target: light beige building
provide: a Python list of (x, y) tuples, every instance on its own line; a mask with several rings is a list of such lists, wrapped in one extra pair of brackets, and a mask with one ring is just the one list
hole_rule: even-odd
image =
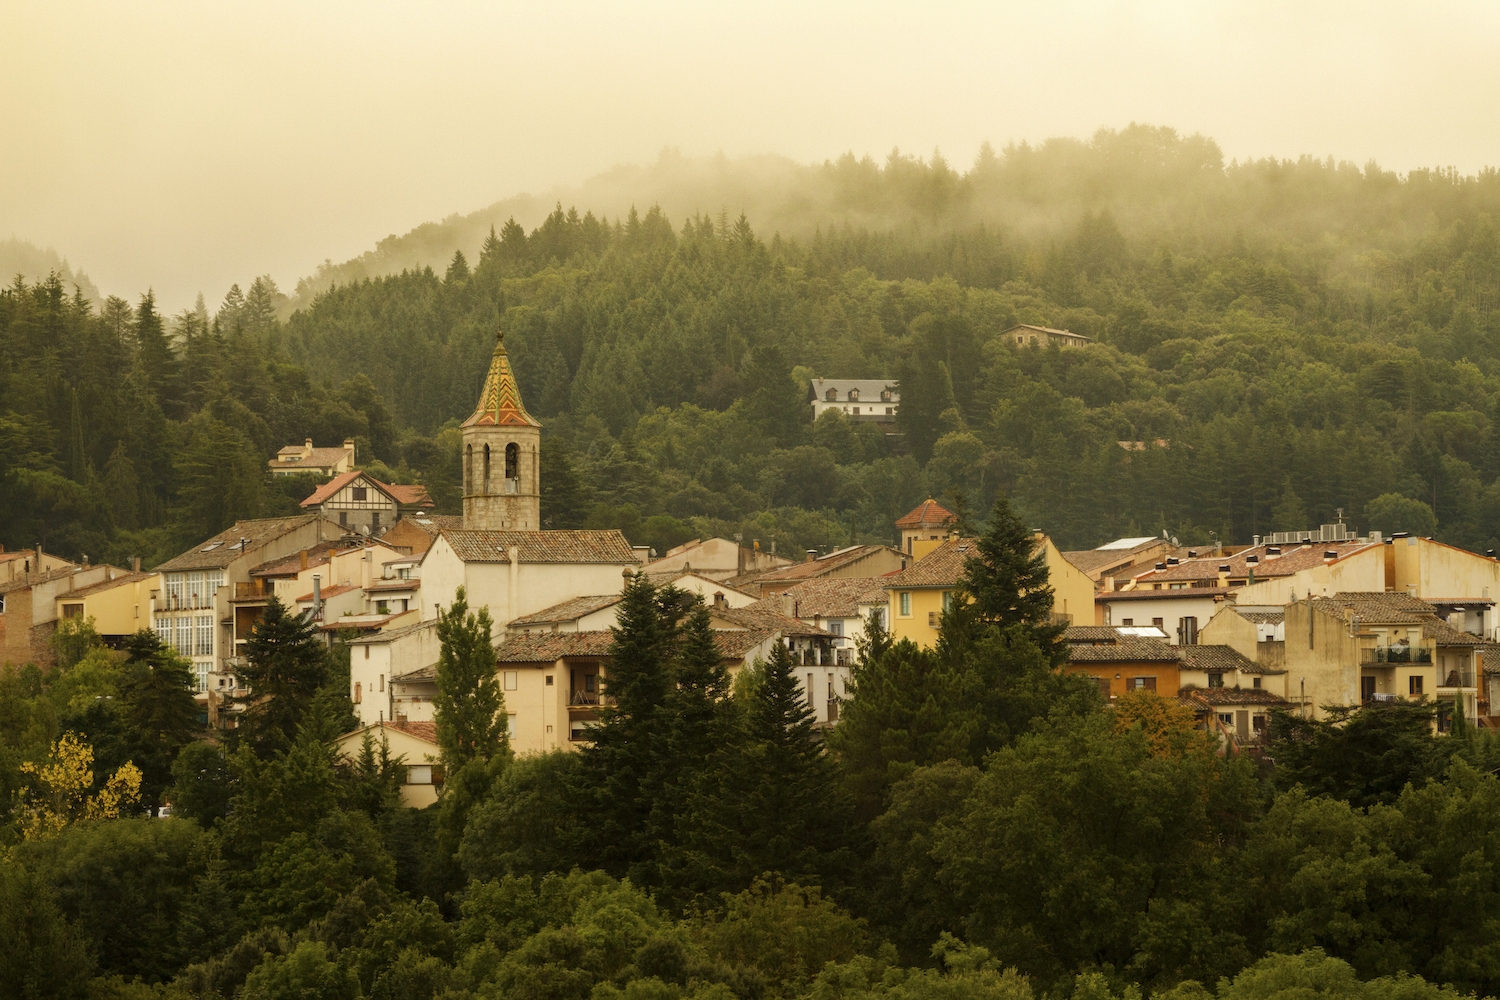
[(1440, 705), (1439, 730), (1449, 727), (1453, 704), (1461, 705), (1468, 719), (1476, 719), (1479, 711), (1478, 656), (1483, 640), (1444, 623), (1434, 606), (1406, 594), (1368, 591), (1305, 599), (1286, 606), (1284, 627), (1287, 698), (1310, 716), (1320, 716), (1324, 706), (1356, 706), (1377, 701), (1433, 699)]
[(1082, 347), (1092, 343), (1092, 338), (1066, 330), (1028, 324), (1018, 324), (1000, 334), (1001, 341), (1012, 342), (1017, 346), (1047, 347), (1053, 345), (1064, 348)]
[(312, 438), (307, 438), (302, 446), (288, 446), (280, 449), (276, 457), (268, 462), (272, 475), (312, 474), (326, 477), (339, 475), (353, 470), (355, 466), (355, 443), (353, 439), (346, 439), (341, 447), (315, 448)]
[(90, 587), (124, 571), (108, 566), (77, 565), (42, 552), (39, 556), (34, 549), (1, 554), (7, 558), (0, 559), (0, 665), (33, 663), (45, 667), (53, 663), (50, 641), (58, 622), (59, 598)]
[(430, 722), (387, 722), (368, 725), (339, 737), (336, 743), (337, 753), (352, 764), (360, 760), (366, 735), (371, 737), (378, 760), (382, 743), (391, 759), (401, 762), (405, 773), (400, 795), (402, 805), (411, 808), (424, 808), (435, 803), (444, 781), (444, 775), (434, 725)]
[(351, 470), (320, 486), (300, 504), (304, 510), (321, 514), (348, 530), (378, 537), (404, 517), (427, 513), (434, 505), (424, 486), (387, 484), (362, 471)]
[(807, 581), (749, 606), (753, 609), (768, 609), (823, 630), (833, 636), (831, 646), (835, 665), (849, 668), (859, 662), (858, 645), (864, 634), (869, 608), (885, 608), (887, 604), (883, 577), (853, 577), (849, 578), (826, 578)]
[(803, 561), (763, 572), (748, 574), (725, 581), (731, 585), (756, 597), (765, 597), (784, 592), (792, 587), (812, 579), (869, 577), (879, 576), (905, 568), (910, 561), (900, 550), (885, 545), (863, 544), (848, 547), (820, 556), (810, 550)]
[(930, 498), (896, 521), (895, 526), (900, 533), (900, 550), (910, 558), (919, 558), (934, 549), (936, 544), (926, 544), (919, 553), (916, 547), (919, 543), (939, 543), (949, 538), (957, 522), (957, 516)]
[(643, 568), (654, 580), (660, 574), (680, 574), (693, 573), (710, 580), (723, 582), (731, 578), (792, 565), (794, 560), (752, 547), (748, 547), (731, 540), (716, 537), (691, 541), (671, 549), (662, 556), (647, 563)]
[(893, 424), (900, 401), (899, 383), (895, 380), (863, 379), (812, 379), (809, 386), (814, 421), (826, 411), (837, 410), (853, 421)]
[(432, 699), (436, 692), (436, 668), (441, 650), (435, 619), (378, 630), (349, 640), (347, 644), (350, 651), (350, 698), (356, 715), (365, 726), (387, 721), (432, 723), (434, 719)]
[(118, 648), (125, 639), (139, 631), (151, 629), (153, 603), (160, 589), (160, 576), (155, 573), (130, 572), (105, 566), (105, 579), (92, 585), (56, 595), (56, 617), (59, 621), (72, 618), (92, 619), (96, 631), (107, 646)]
[(164, 642), (193, 663), (199, 704), (213, 726), (232, 725), (232, 719), (220, 713), (225, 697), (238, 691), (236, 668), (254, 622), (259, 619), (268, 597), (263, 580), (251, 577), (254, 568), (293, 556), (324, 542), (337, 541), (342, 533), (338, 525), (316, 514), (292, 517), (241, 521), (157, 567), (161, 580), (159, 596), (153, 610), (152, 625)]

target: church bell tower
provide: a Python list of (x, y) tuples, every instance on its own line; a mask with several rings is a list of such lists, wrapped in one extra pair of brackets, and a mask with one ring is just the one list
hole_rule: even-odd
[(540, 530), (540, 476), (539, 467), (540, 423), (525, 410), (503, 343), (503, 331), (498, 331), (492, 360), (476, 410), (461, 426), (463, 473), (463, 522), (466, 529), (495, 530)]

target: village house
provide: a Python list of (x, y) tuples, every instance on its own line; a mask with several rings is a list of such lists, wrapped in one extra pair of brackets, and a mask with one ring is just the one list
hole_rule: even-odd
[(388, 627), (349, 639), (347, 643), (350, 653), (350, 697), (355, 714), (364, 725), (373, 725), (382, 721), (434, 722), (433, 699), (436, 693), (436, 666), (440, 653), (436, 619)]
[(894, 424), (896, 411), (900, 402), (899, 384), (893, 380), (827, 379), (812, 379), (809, 386), (809, 398), (812, 405), (814, 421), (826, 411), (837, 410), (853, 421)]
[(1150, 570), (1155, 563), (1165, 561), (1168, 557), (1185, 558), (1196, 558), (1200, 553), (1196, 550), (1175, 545), (1170, 539), (1165, 537), (1146, 536), (1121, 538), (1089, 550), (1066, 551), (1062, 554), (1068, 561), (1095, 581), (1096, 589), (1115, 590), (1139, 573)]
[(59, 608), (58, 598), (92, 586), (125, 571), (104, 565), (75, 564), (52, 555), (39, 548), (0, 554), (0, 663), (49, 665), (53, 663), (50, 640), (57, 627)]
[(701, 577), (715, 581), (726, 581), (732, 578), (792, 565), (794, 560), (762, 550), (757, 546), (747, 547), (731, 540), (720, 538), (710, 538), (691, 541), (673, 548), (660, 557), (649, 562), (642, 568), (654, 578), (659, 573), (695, 573)]
[(106, 646), (118, 649), (135, 633), (151, 627), (153, 603), (161, 587), (160, 576), (156, 573), (139, 572), (139, 559), (135, 559), (132, 571), (117, 570), (112, 567), (105, 567), (105, 579), (97, 583), (58, 594), (54, 599), (56, 603), (55, 617), (58, 622), (73, 618), (92, 620), (94, 629)]
[(1227, 645), (1264, 668), (1282, 670), (1285, 664), (1285, 610), (1247, 609), (1225, 604), (1199, 632), (1200, 641), (1205, 644)]
[(1060, 348), (1082, 347), (1092, 343), (1092, 338), (1066, 330), (1028, 324), (1019, 324), (1006, 330), (999, 335), (1002, 342), (1012, 342), (1018, 346), (1046, 347), (1055, 345)]
[(730, 579), (724, 582), (758, 598), (770, 596), (812, 579), (869, 577), (880, 576), (905, 568), (910, 560), (899, 550), (886, 545), (861, 544), (850, 546), (821, 556), (809, 549), (804, 561)]
[(383, 746), (390, 759), (402, 763), (404, 774), (399, 794), (401, 805), (410, 808), (425, 808), (436, 803), (444, 778), (435, 726), (432, 722), (396, 722), (386, 721), (371, 724), (342, 735), (335, 742), (336, 752), (346, 761), (356, 765), (364, 751), (365, 739), (369, 739), (375, 760), (379, 761)]
[(1324, 706), (1356, 706), (1381, 701), (1434, 699), (1439, 707), (1438, 730), (1447, 731), (1455, 704), (1462, 707), (1467, 719), (1478, 719), (1483, 711), (1477, 674), (1483, 640), (1444, 622), (1433, 605), (1404, 593), (1378, 591), (1305, 598), (1286, 606), (1284, 625), (1287, 699), (1310, 717), (1320, 717)]
[(355, 440), (346, 438), (342, 447), (315, 448), (312, 438), (307, 438), (302, 446), (291, 445), (281, 448), (276, 457), (268, 461), (271, 474), (279, 475), (311, 474), (322, 477), (336, 476), (353, 470), (355, 466)]
[(457, 515), (440, 515), (420, 512), (408, 517), (404, 517), (384, 533), (381, 540), (386, 544), (404, 551), (413, 556), (422, 556), (431, 545), (440, 530), (445, 528), (456, 529), (463, 527), (463, 518)]
[(887, 602), (882, 577), (817, 578), (794, 586), (750, 605), (754, 609), (764, 608), (822, 629), (834, 637), (831, 644), (835, 664), (850, 667), (858, 662), (858, 645), (864, 636), (869, 609), (873, 607), (885, 608)]
[(300, 504), (304, 510), (321, 514), (348, 530), (378, 537), (402, 518), (427, 512), (434, 505), (424, 486), (387, 484), (362, 471), (350, 470), (320, 486)]
[(917, 550), (918, 543), (939, 543), (947, 539), (957, 522), (956, 516), (929, 497), (926, 501), (896, 521), (895, 525), (900, 533), (900, 550), (910, 558), (920, 558), (935, 548), (937, 544), (928, 544)]
[[(160, 594), (153, 609), (152, 626), (165, 643), (192, 662), (200, 708), (213, 726), (232, 724), (220, 711), (226, 696), (237, 693), (236, 667), (253, 621), (258, 619), (268, 596), (264, 581), (250, 576), (254, 568), (298, 554), (323, 542), (336, 541), (343, 534), (337, 524), (315, 514), (281, 518), (244, 520), (157, 567), (161, 579)], [(242, 615), (236, 604), (245, 600), (255, 606)]]
[[(978, 555), (977, 538), (950, 538), (941, 542), (921, 541), (914, 546), (919, 557), (905, 570), (886, 576), (882, 583), (888, 595), (887, 627), (895, 640), (909, 639), (924, 648), (933, 648), (937, 642), (942, 615), (953, 599), (967, 562)], [(1094, 601), (1094, 582), (1069, 562), (1047, 536), (1037, 533), (1033, 537), (1045, 560), (1049, 573), (1049, 585), (1054, 591), (1054, 619), (1072, 624), (1079, 615), (1091, 619)], [(937, 546), (923, 555), (924, 546)]]
[(1097, 684), (1101, 694), (1108, 702), (1128, 692), (1145, 691), (1164, 697), (1176, 697), (1180, 686), (1181, 657), (1165, 640), (1165, 636), (1156, 629), (1084, 625), (1068, 626), (1062, 637), (1068, 648), (1068, 663), (1062, 668), (1065, 672), (1089, 677)]

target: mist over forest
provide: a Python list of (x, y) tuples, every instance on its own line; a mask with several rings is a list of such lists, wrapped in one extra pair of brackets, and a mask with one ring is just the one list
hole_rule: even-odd
[[(797, 551), (893, 537), (892, 520), (930, 493), (983, 513), (1002, 490), (1022, 516), (1069, 548), (1166, 530), (1187, 544), (1311, 526), (1339, 516), (1362, 528), (1421, 531), (1475, 549), (1500, 546), (1500, 451), (1492, 429), (1500, 396), (1500, 249), (1494, 227), (1500, 178), (1434, 170), (1404, 174), (1325, 160), (1226, 162), (1211, 139), (1141, 126), (983, 152), (968, 169), (904, 154), (803, 166), (776, 158), (661, 161), (600, 175), (564, 202), (522, 198), (383, 240), (373, 252), (308, 277), (289, 295), (253, 275), (219, 302), (163, 317), (150, 294), (95, 300), (64, 276), (16, 282), (0, 296), (0, 498), (0, 542), (152, 564), (243, 517), (291, 512), (312, 484), (264, 477), (265, 461), (284, 443), (357, 439), (377, 476), (426, 484), (443, 512), (458, 509), (458, 422), (471, 411), (498, 325), (503, 327), (528, 408), (544, 421), (543, 515), (554, 526), (620, 527), (633, 542), (662, 548), (699, 534), (738, 532)], [(809, 377), (899, 378), (903, 394), (897, 437), (829, 416), (813, 426), (805, 394)], [(995, 337), (1016, 322), (1066, 328), (1096, 339), (1083, 351), (1018, 348)]]

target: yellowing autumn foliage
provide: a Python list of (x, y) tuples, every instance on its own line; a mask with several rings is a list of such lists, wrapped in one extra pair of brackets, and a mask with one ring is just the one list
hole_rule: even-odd
[(98, 793), (92, 796), (88, 794), (94, 783), (93, 748), (70, 731), (52, 744), (49, 760), (41, 765), (28, 761), (21, 765), (21, 772), (35, 776), (35, 781), (27, 787), (21, 810), (22, 835), (28, 840), (48, 839), (73, 822), (119, 818), (121, 811), (138, 803), (142, 774), (130, 760), (116, 770)]

